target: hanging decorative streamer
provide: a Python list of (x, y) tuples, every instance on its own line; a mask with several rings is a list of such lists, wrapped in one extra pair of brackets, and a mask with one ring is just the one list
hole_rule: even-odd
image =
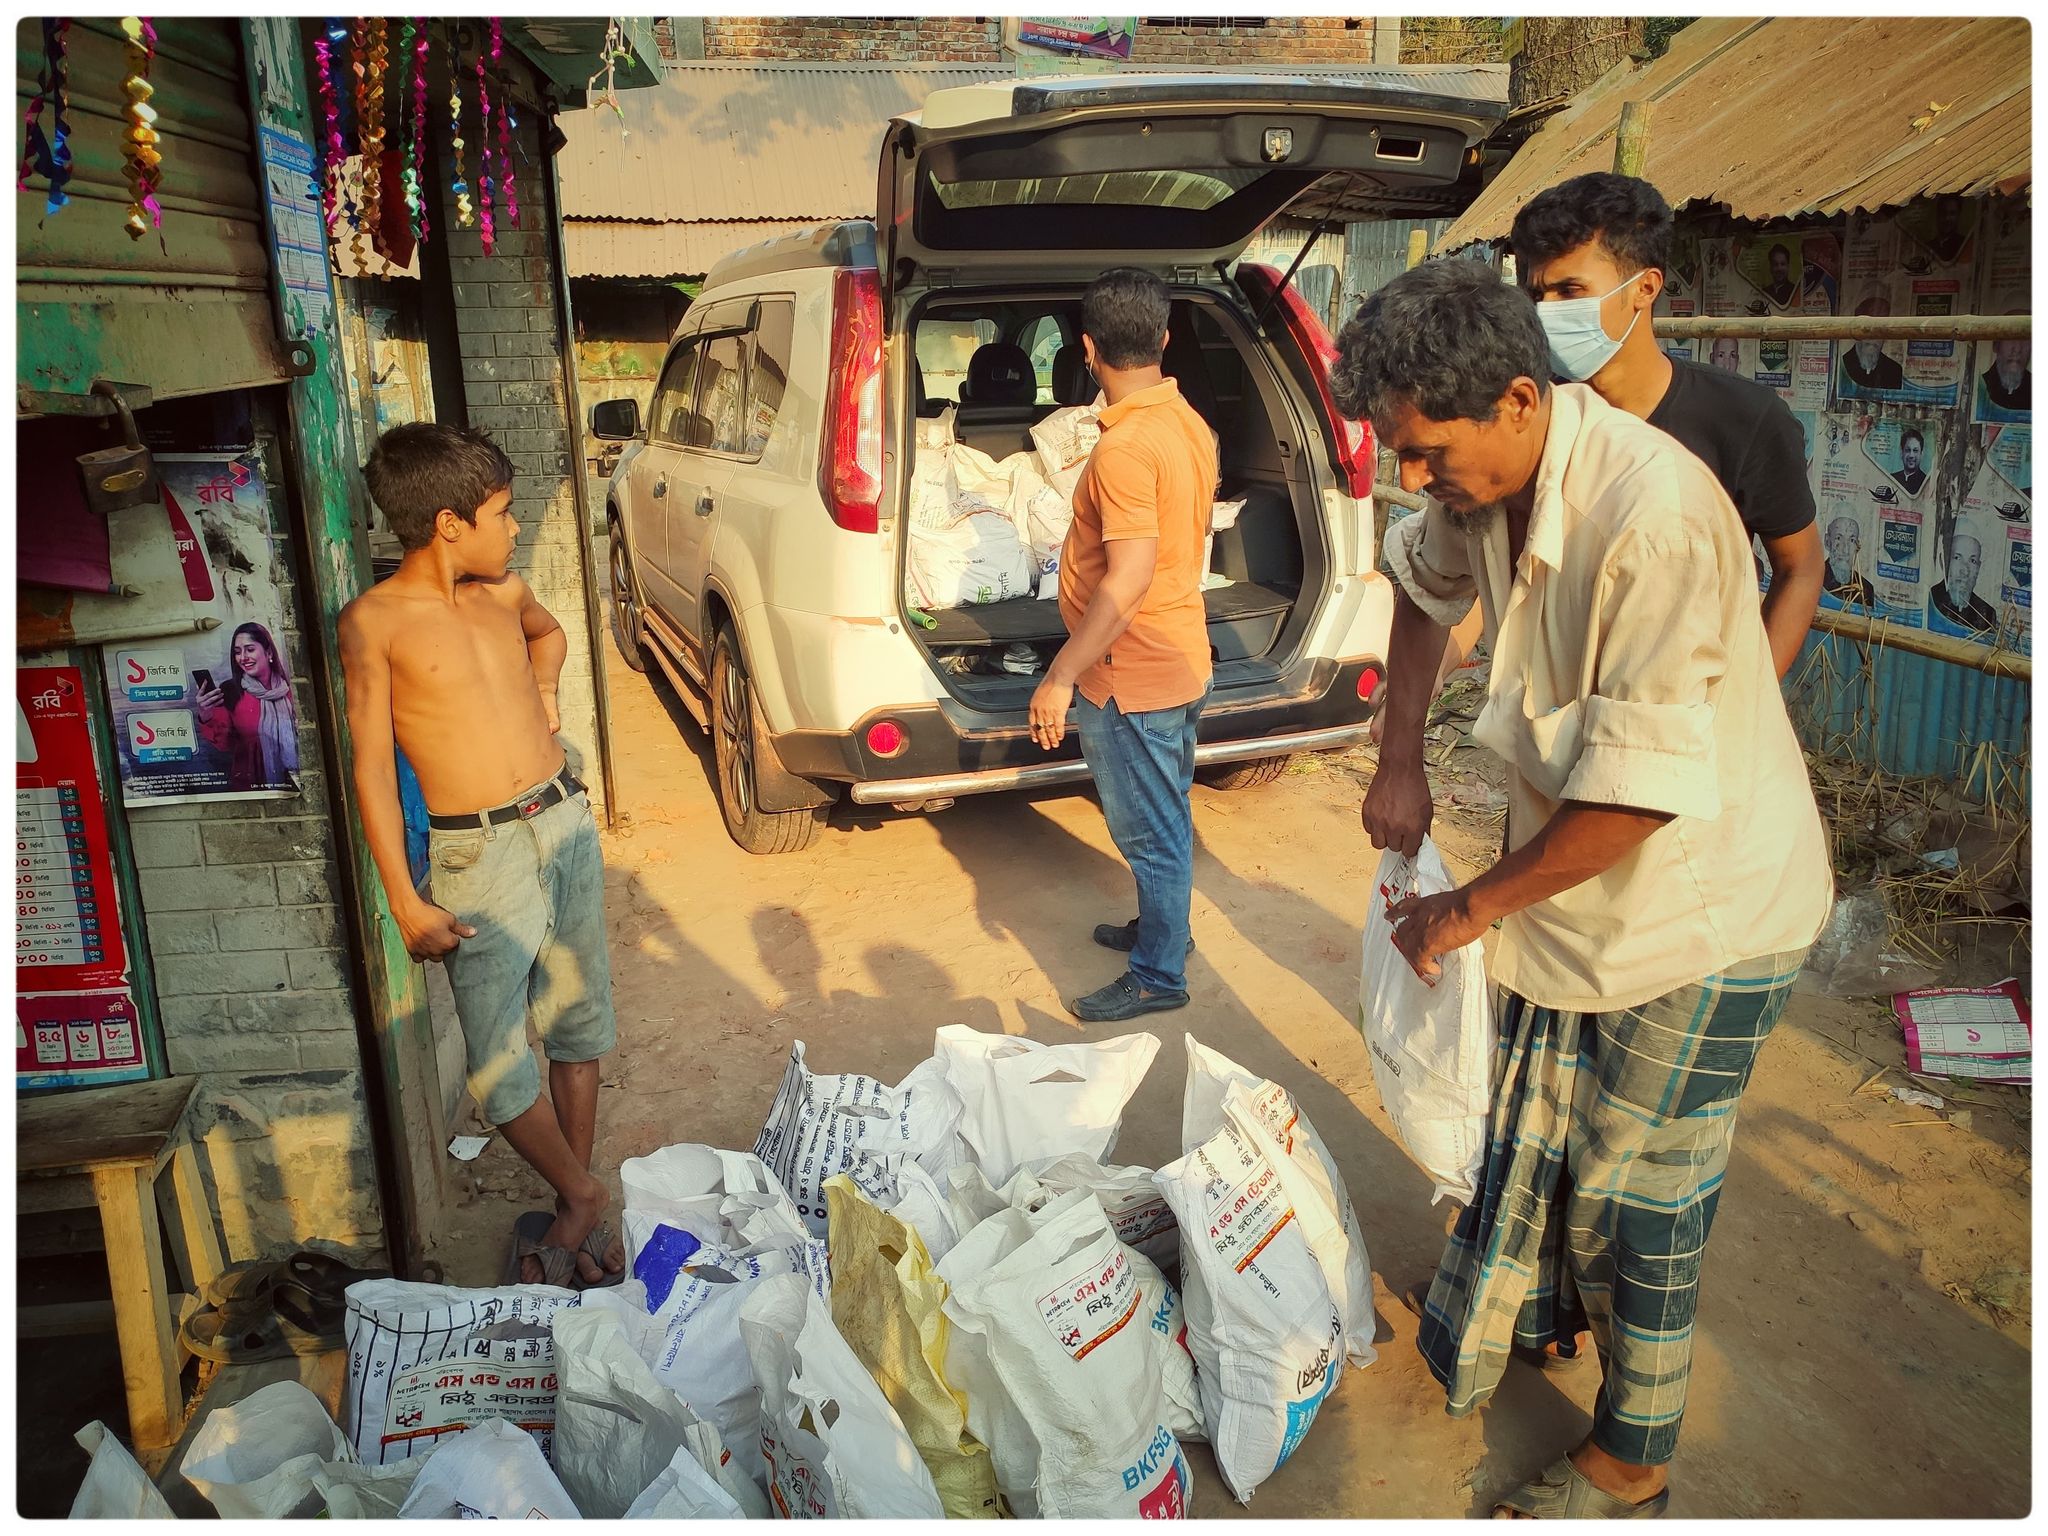
[[(616, 94), (616, 70), (619, 62), (631, 62), (631, 53), (624, 45), (620, 24), (617, 18), (608, 18), (607, 31), (600, 55), (600, 68), (591, 76), (586, 88), (587, 93), (594, 92), (600, 75), (606, 80), (602, 100), (611, 107), (623, 126), (623, 111)], [(631, 136), (622, 126), (621, 141)]]
[(473, 222), (473, 213), (464, 167), (464, 141), (462, 134), (460, 83), (461, 77), (459, 46), (452, 28), (449, 46), (451, 91), (450, 102), (454, 172), (451, 189), (456, 201), (458, 228), (470, 228)]
[(317, 90), (324, 129), (322, 141), (322, 186), (325, 220), (330, 239), (335, 235), (339, 214), (337, 184), (345, 166), (346, 148), (341, 129), (335, 75), (335, 49), (346, 38), (346, 30), (338, 19), (330, 19), (314, 38), (313, 45), (316, 60)]
[[(26, 147), (18, 178), (18, 190), (26, 192), (29, 175), (40, 173), (47, 179), (46, 215), (57, 211), (69, 201), (64, 187), (71, 174), (68, 109), (68, 41), (69, 19), (43, 18), (44, 60), (38, 79), (38, 90), (28, 109)], [(54, 138), (45, 135), (41, 121), (46, 99), (52, 103)]]
[(371, 17), (367, 23), (368, 56), (365, 93), (360, 132), (361, 158), (364, 178), (363, 225), (368, 232), (372, 248), (382, 254), (381, 212), (384, 193), (382, 172), (385, 131), (384, 95), (388, 66), (388, 23), (384, 17)]
[(162, 228), (162, 211), (155, 194), (161, 157), (157, 149), (156, 111), (149, 103), (154, 91), (149, 79), (157, 37), (153, 24), (146, 18), (124, 17), (120, 25), (127, 42), (126, 56), (129, 72), (123, 83), (129, 127), (124, 142), (124, 174), (132, 195), (124, 226), (131, 239), (140, 239), (149, 227)]
[(494, 254), (495, 234), (493, 212), (493, 179), (490, 173), (491, 139), (491, 106), (486, 75), (486, 52), (480, 41), (476, 50), (477, 118), (479, 129), (478, 175), (481, 240), (483, 253), (487, 256)]
[(351, 231), (349, 250), (356, 274), (367, 273), (363, 236), (371, 193), (370, 177), (375, 175), (364, 152), (368, 130), (367, 115), (369, 43), (369, 19), (361, 16), (353, 19), (350, 40), (350, 64), (354, 79), (353, 93), (355, 136), (357, 155), (352, 177), (361, 200), (361, 206), (351, 206), (349, 220)]
[(502, 19), (493, 17), (490, 24), (490, 43), (492, 67), (498, 71), (499, 86), (498, 105), (498, 144), (499, 190), (507, 221), (514, 229), (519, 225), (515, 178), (511, 161), (510, 88), (502, 69), (503, 43)]
[(408, 24), (412, 30), (413, 108), (412, 131), (407, 148), (406, 182), (409, 208), (412, 215), (416, 240), (425, 240), (430, 226), (425, 195), (420, 183), (421, 169), (424, 162), (424, 142), (428, 105), (427, 69), (429, 41), (427, 18), (421, 17)]

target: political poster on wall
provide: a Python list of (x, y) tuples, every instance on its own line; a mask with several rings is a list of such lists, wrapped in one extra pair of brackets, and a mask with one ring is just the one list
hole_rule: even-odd
[[(2030, 216), (2027, 208), (2014, 204), (1994, 210), (1986, 238), (1978, 242), (1982, 275), (1978, 312), (1987, 315), (2022, 315), (2031, 314), (2031, 271)], [(2030, 338), (1976, 342), (1971, 381), (1971, 420), (1989, 424), (2031, 424), (2031, 343)]]
[[(1706, 313), (1729, 316), (1826, 316), (1835, 314), (1840, 292), (1842, 248), (1839, 236), (1830, 231), (1797, 231), (1782, 234), (1731, 236), (1702, 242)], [(1782, 338), (1718, 338), (1702, 345), (1701, 361), (1769, 386), (1795, 410), (1819, 412), (1828, 406), (1834, 344), (1824, 341), (1792, 341)]]
[(299, 753), (293, 662), (284, 639), (285, 606), (276, 579), (267, 488), (253, 454), (165, 454), (155, 455), (166, 505), (192, 524), (214, 575), (210, 597), (193, 607), (219, 621), (214, 630), (103, 648), (124, 799), (127, 805), (290, 797), (298, 793)]
[[(1850, 214), (1843, 258), (1843, 300), (1847, 313), (1868, 318), (1951, 315), (1964, 312), (1977, 213), (1973, 206), (1960, 210), (1916, 209), (1895, 215)], [(1958, 404), (1969, 346), (1954, 340), (1870, 341), (1839, 346), (1834, 377), (1834, 397), (1837, 402), (1885, 401), (1945, 408)], [(1966, 228), (1951, 228), (1959, 219)]]
[(1940, 429), (1934, 419), (1878, 420), (1854, 413), (1832, 412), (1821, 418), (1814, 470), (1817, 512), (1827, 564), (1823, 585), (1822, 606), (1877, 613), (1903, 625), (1920, 628), (1924, 624), (1930, 537), (1935, 523), (1934, 468), (1940, 453)]
[(2004, 638), (2018, 649), (2031, 648), (2031, 565), (2030, 428), (1995, 427), (1988, 429), (1957, 516), (1945, 543), (1940, 581), (1929, 594), (1928, 626), (1938, 634), (1991, 636), (2004, 624)]
[[(1673, 239), (1669, 268), (1664, 275), (1664, 283), (1652, 310), (1652, 319), (1687, 319), (1702, 315), (1702, 276), (1698, 241), (1678, 233)], [(1659, 344), (1667, 356), (1692, 360), (1698, 359), (1700, 343), (1696, 341), (1661, 338)]]

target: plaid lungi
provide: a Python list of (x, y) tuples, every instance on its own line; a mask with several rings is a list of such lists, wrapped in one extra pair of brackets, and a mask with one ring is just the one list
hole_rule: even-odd
[(1591, 1328), (1605, 1372), (1594, 1415), (1593, 1443), (1622, 1461), (1645, 1465), (1669, 1462), (1676, 1446), (1689, 1380), (1699, 1274), (1733, 1138), (1737, 1106), (1763, 1044), (1783, 1011), (1804, 952), (1754, 959), (1632, 1009), (1598, 1014), (1547, 1009), (1503, 991), (1489, 1144), (1475, 1199), (1456, 1224), (1427, 1299), (1417, 1343), (1458, 1418), (1486, 1404), (1516, 1343), (1538, 1349)]

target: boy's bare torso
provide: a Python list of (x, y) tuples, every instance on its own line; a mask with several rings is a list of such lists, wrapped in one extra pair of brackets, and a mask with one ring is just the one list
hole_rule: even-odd
[(515, 576), (496, 583), (474, 580), (457, 583), (452, 603), (440, 595), (415, 593), (387, 580), (359, 599), (365, 637), (387, 652), (390, 669), (390, 709), (395, 739), (417, 773), (428, 808), (438, 814), (462, 814), (500, 805), (561, 771), (565, 754), (552, 733), (538, 689), (520, 614), (525, 585)]

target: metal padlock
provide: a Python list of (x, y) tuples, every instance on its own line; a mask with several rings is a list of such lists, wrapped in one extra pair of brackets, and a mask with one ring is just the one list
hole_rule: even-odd
[(83, 476), (87, 507), (102, 515), (150, 503), (158, 498), (158, 478), (150, 451), (142, 444), (132, 409), (114, 385), (105, 380), (95, 380), (91, 392), (111, 401), (125, 440), (121, 445), (80, 455), (77, 460)]

